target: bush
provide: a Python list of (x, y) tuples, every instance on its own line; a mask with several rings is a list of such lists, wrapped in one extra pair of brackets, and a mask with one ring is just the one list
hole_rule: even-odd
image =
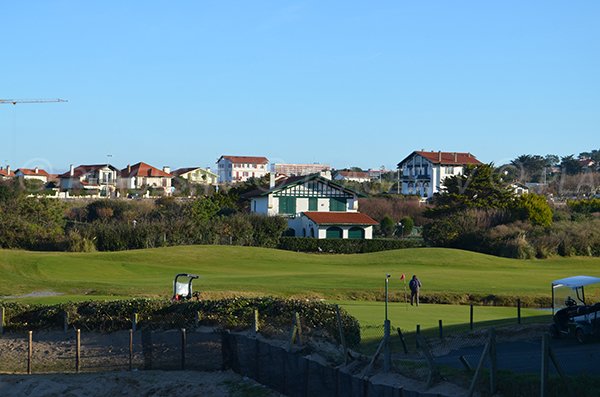
[(294, 237), (280, 237), (278, 248), (286, 250), (301, 252), (318, 252), (340, 254), (347, 254), (364, 253), (398, 249), (422, 247), (424, 243), (419, 239), (405, 239), (401, 240), (391, 239), (322, 239)]
[[(305, 331), (309, 334), (315, 331), (339, 342), (339, 334), (336, 315), (336, 306), (314, 301), (285, 300), (265, 296), (264, 298), (239, 298), (205, 301), (189, 301), (174, 304), (168, 300), (155, 300), (141, 299), (105, 302), (92, 301), (44, 306), (40, 305), (30, 305), (13, 302), (4, 302), (7, 320), (5, 329), (13, 331), (62, 328), (65, 312), (70, 325), (92, 331), (111, 332), (130, 328), (132, 315), (138, 313), (139, 328), (172, 328), (189, 327), (194, 324), (196, 312), (201, 312), (202, 324), (237, 329), (249, 328), (253, 322), (253, 310), (258, 308), (261, 326), (287, 331), (295, 312), (300, 313)], [(346, 341), (351, 347), (360, 344), (360, 327), (358, 321), (344, 310), (340, 308), (343, 331)]]

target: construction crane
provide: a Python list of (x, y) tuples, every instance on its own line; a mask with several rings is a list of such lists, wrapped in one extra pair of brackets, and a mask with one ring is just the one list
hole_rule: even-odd
[(11, 104), (15, 105), (18, 103), (42, 103), (61, 102), (67, 102), (67, 100), (59, 99), (0, 99), (0, 104)]

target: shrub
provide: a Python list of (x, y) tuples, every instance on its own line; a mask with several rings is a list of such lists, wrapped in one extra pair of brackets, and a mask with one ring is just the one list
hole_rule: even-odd
[[(132, 314), (138, 313), (139, 328), (179, 328), (193, 325), (196, 313), (200, 311), (203, 324), (240, 329), (249, 328), (252, 323), (254, 309), (258, 309), (262, 326), (287, 331), (295, 311), (300, 314), (306, 332), (310, 334), (315, 331), (339, 342), (339, 335), (335, 305), (312, 301), (289, 300), (267, 297), (262, 298), (239, 298), (204, 301), (191, 301), (172, 304), (169, 300), (155, 300), (141, 299), (105, 302), (91, 301), (44, 306), (40, 305), (30, 305), (13, 302), (4, 302), (7, 320), (5, 329), (14, 331), (62, 328), (64, 315), (66, 312), (70, 324), (76, 327), (92, 331), (109, 332), (130, 329)], [(351, 347), (360, 343), (360, 327), (358, 321), (344, 310), (340, 309), (343, 330), (346, 341)]]
[(304, 238), (298, 237), (281, 237), (278, 248), (286, 250), (304, 252), (318, 252), (340, 254), (345, 254), (364, 253), (408, 248), (423, 247), (423, 242), (419, 239), (405, 239), (401, 240), (391, 239), (328, 239)]
[(411, 234), (414, 227), (414, 222), (412, 218), (410, 217), (405, 217), (400, 220), (401, 224), (400, 230), (399, 231), (402, 237), (407, 236)]

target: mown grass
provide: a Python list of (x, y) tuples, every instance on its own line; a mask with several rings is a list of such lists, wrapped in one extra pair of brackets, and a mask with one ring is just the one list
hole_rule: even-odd
[[(141, 297), (170, 297), (173, 276), (180, 272), (198, 273), (202, 276), (195, 284), (198, 289), (209, 294), (241, 294), (320, 297), (325, 299), (372, 300), (382, 299), (385, 273), (391, 273), (390, 292), (397, 299), (402, 297), (403, 285), (399, 279), (400, 274), (418, 274), (423, 284), (423, 294), (489, 294), (513, 296), (550, 296), (550, 280), (577, 274), (599, 274), (600, 258), (554, 258), (543, 260), (515, 260), (458, 250), (434, 248), (407, 249), (366, 254), (346, 255), (309, 254), (251, 247), (227, 246), (186, 246), (117, 252), (79, 253), (36, 252), (0, 250), (0, 295), (16, 295), (39, 291), (52, 291), (66, 294), (62, 297), (34, 298), (38, 302), (116, 296)], [(594, 290), (587, 293), (600, 297), (600, 291)]]

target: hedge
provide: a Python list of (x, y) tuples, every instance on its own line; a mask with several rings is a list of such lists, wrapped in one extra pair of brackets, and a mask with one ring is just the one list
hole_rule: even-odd
[(408, 239), (323, 239), (292, 237), (281, 237), (278, 248), (285, 250), (305, 252), (318, 252), (340, 254), (364, 253), (407, 248), (414, 248), (424, 246), (422, 239), (406, 238)]
[[(100, 301), (74, 302), (52, 305), (31, 305), (14, 302), (0, 302), (5, 309), (5, 330), (12, 331), (51, 329), (62, 329), (66, 312), (70, 326), (90, 331), (109, 332), (131, 328), (131, 320), (134, 313), (138, 314), (138, 328), (144, 329), (192, 327), (196, 320), (196, 313), (200, 314), (200, 324), (215, 326), (231, 329), (246, 329), (251, 327), (254, 317), (254, 308), (259, 311), (261, 327), (268, 331), (287, 331), (291, 325), (294, 313), (299, 312), (306, 334), (314, 333), (339, 342), (339, 332), (337, 322), (335, 305), (312, 301), (288, 300), (269, 297), (261, 298), (239, 298), (173, 303), (169, 300), (159, 300), (141, 299), (101, 302)], [(342, 324), (346, 341), (350, 347), (360, 344), (360, 326), (358, 320), (348, 314), (344, 309), (340, 308)]]

